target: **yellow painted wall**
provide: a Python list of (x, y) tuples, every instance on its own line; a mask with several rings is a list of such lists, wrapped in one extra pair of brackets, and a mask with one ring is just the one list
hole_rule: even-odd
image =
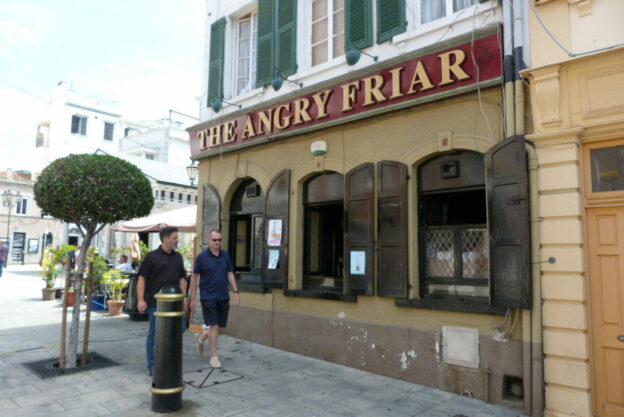
[[(388, 160), (400, 161), (411, 167), (408, 183), (409, 241), (409, 274), (412, 286), (418, 288), (417, 276), (418, 262), (416, 207), (416, 164), (440, 151), (449, 150), (441, 145), (440, 136), (444, 135), (451, 138), (450, 149), (464, 149), (484, 152), (501, 139), (501, 98), (499, 89), (491, 89), (477, 94), (472, 94), (376, 117), (324, 130), (206, 159), (200, 161), (199, 184), (209, 183), (217, 189), (222, 201), (222, 230), (228, 230), (228, 209), (233, 192), (243, 178), (253, 177), (265, 190), (271, 179), (283, 169), (291, 169), (291, 189), (289, 243), (289, 289), (299, 289), (302, 284), (302, 238), (303, 222), (302, 185), (304, 180), (313, 174), (326, 170), (344, 173), (361, 163)], [(281, 290), (273, 290), (272, 294), (243, 293), (241, 304), (248, 307), (270, 310), (302, 313), (331, 318), (340, 316), (346, 319), (387, 325), (439, 331), (442, 325), (450, 325), (477, 328), (482, 335), (491, 336), (493, 326), (501, 324), (504, 317), (396, 307), (392, 298), (358, 296), (357, 303), (283, 296)], [(311, 143), (318, 140), (327, 141), (328, 151), (325, 156), (313, 156), (310, 152)], [(521, 324), (519, 319), (513, 337), (521, 339)], [(227, 234), (223, 234), (223, 247), (227, 247)]]

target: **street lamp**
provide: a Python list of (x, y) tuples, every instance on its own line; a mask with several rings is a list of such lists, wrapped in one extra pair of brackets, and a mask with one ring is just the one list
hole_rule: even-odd
[(12, 207), (14, 206), (13, 200), (15, 199), (17, 200), (21, 198), (21, 194), (18, 190), (16, 194), (11, 193), (11, 189), (4, 191), (2, 195), (2, 200), (4, 206), (8, 207), (9, 212), (8, 216), (7, 229), (7, 239), (10, 239), (9, 231), (10, 229), (10, 223)]
[(192, 187), (194, 184), (194, 182), (197, 177), (198, 173), (198, 166), (196, 165), (196, 161), (193, 161), (190, 165), (186, 167), (186, 170)]

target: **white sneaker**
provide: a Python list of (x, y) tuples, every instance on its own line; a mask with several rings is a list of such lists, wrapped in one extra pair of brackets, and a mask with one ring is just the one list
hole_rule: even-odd
[(210, 360), (210, 366), (214, 368), (221, 368), (221, 363), (218, 358), (219, 357), (212, 357)]

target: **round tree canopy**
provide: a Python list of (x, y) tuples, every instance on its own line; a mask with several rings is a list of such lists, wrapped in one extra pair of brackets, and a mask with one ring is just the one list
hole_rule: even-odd
[(150, 182), (146, 177), (135, 165), (113, 156), (93, 154), (79, 154), (58, 159), (54, 161), (43, 170), (34, 187), (35, 200), (43, 213), (64, 221), (75, 223), (87, 228), (94, 228), (99, 224), (109, 224), (119, 221), (148, 215), (154, 204)]

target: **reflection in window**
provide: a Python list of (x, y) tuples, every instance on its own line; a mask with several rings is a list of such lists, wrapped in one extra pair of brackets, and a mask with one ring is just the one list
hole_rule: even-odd
[(344, 53), (344, 0), (312, 0), (312, 29), (311, 37), (312, 67), (325, 62), (332, 58), (336, 58)]
[(590, 151), (592, 185), (592, 192), (606, 192), (611, 191), (624, 190), (624, 145), (621, 146), (596, 149)]
[(257, 24), (257, 13), (254, 13), (238, 21), (237, 30), (237, 50), (236, 73), (236, 95), (244, 94), (255, 87), (256, 69), (256, 64)]

